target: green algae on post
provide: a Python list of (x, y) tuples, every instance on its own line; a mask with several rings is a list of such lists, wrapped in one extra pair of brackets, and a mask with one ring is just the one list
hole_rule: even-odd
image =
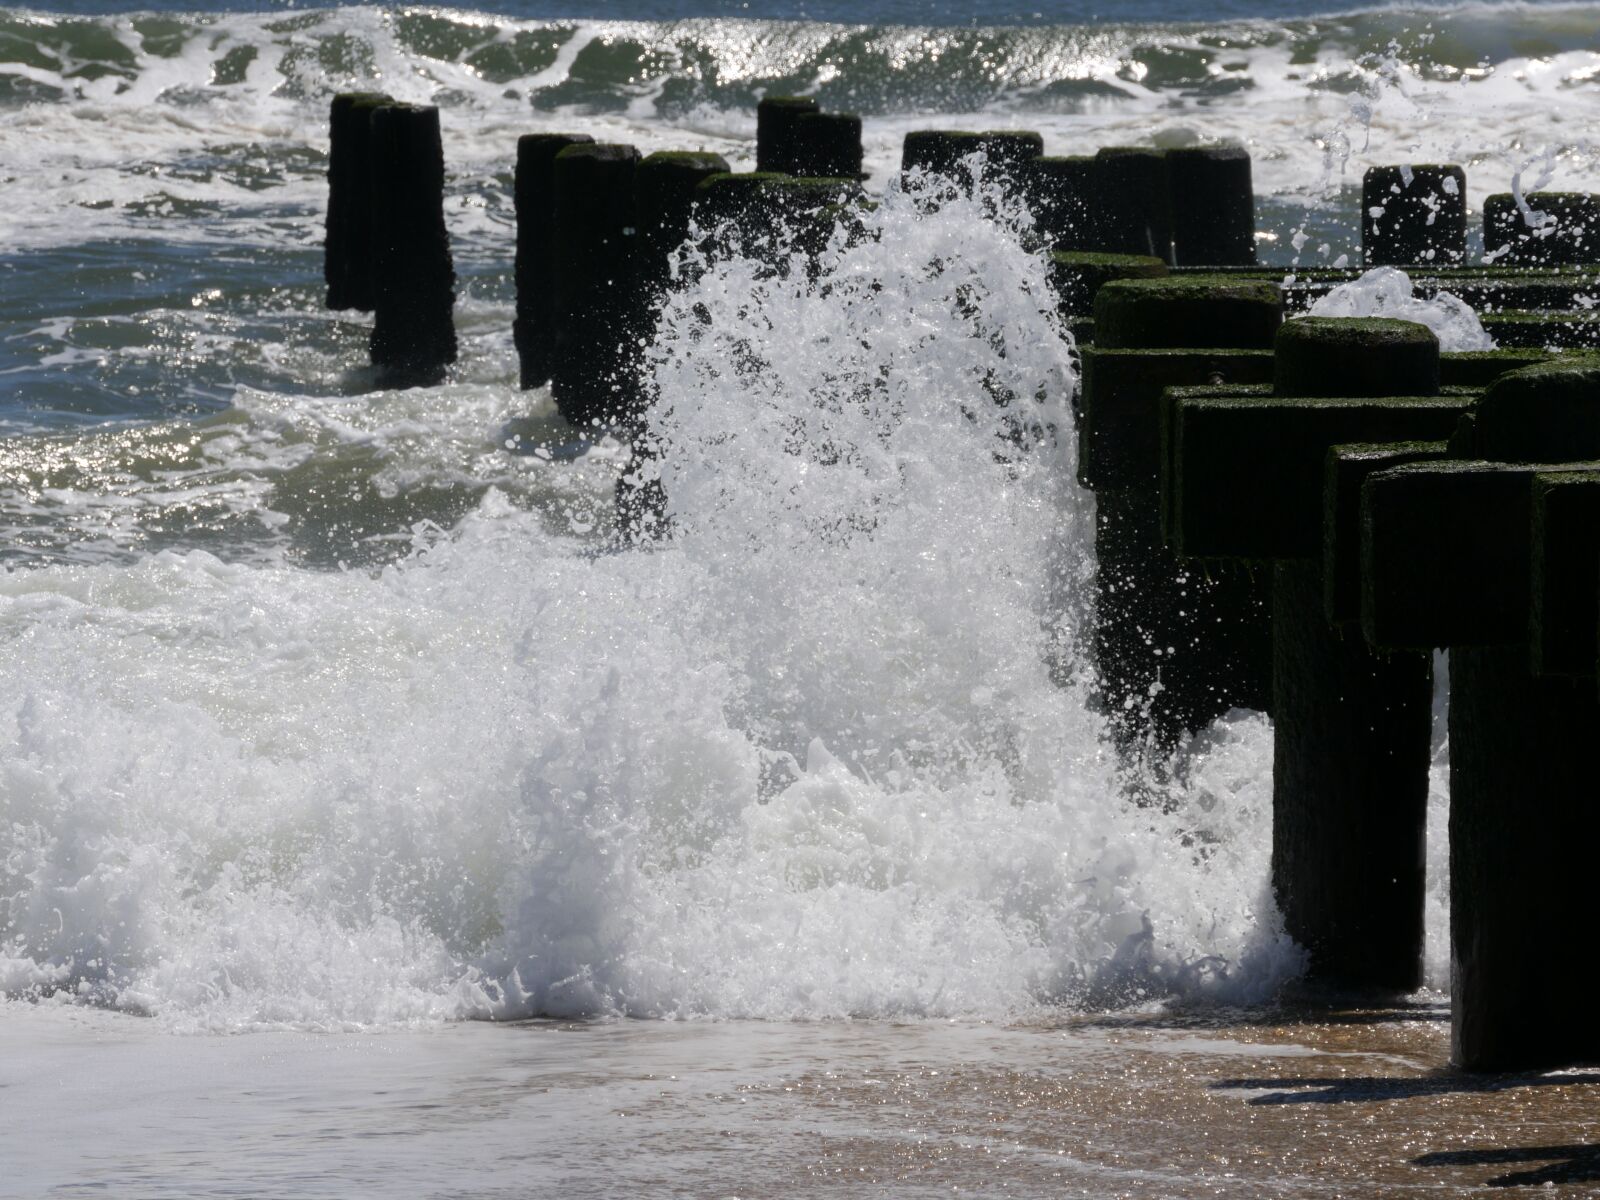
[(1286, 323), (1276, 339), (1274, 389), (1279, 396), (1421, 396), (1437, 394), (1440, 386), (1439, 342), (1432, 330), (1415, 322), (1384, 318), (1302, 317)]
[(1070, 317), (1084, 317), (1092, 314), (1094, 298), (1102, 286), (1112, 280), (1138, 278), (1157, 278), (1169, 275), (1169, 267), (1161, 259), (1148, 256), (1126, 255), (1080, 251), (1058, 252), (1050, 254), (1051, 279), (1063, 315)]
[(1282, 320), (1282, 297), (1276, 284), (1262, 280), (1236, 279), (1223, 275), (1185, 275), (1159, 279), (1125, 280), (1106, 283), (1096, 295), (1094, 309), (1096, 346), (1111, 348), (1271, 348)]

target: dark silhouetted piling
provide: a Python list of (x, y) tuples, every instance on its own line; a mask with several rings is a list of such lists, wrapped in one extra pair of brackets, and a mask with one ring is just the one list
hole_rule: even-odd
[(443, 212), (444, 163), (438, 111), (436, 107), (393, 104), (372, 109), (374, 323), (371, 338), (371, 357), (381, 382), (392, 387), (436, 383), (458, 354), (453, 320), (454, 272)]
[(554, 159), (554, 227), (556, 242), (556, 318), (551, 392), (561, 413), (572, 425), (585, 429), (626, 421), (639, 411), (638, 347), (644, 310), (638, 279), (637, 226), (634, 184), (640, 154), (631, 145), (601, 144), (567, 146)]
[(808, 97), (774, 96), (764, 98), (757, 104), (757, 172), (798, 174), (804, 158), (799, 131), (799, 122), (802, 117), (819, 113), (818, 101)]
[(1185, 266), (1250, 266), (1256, 263), (1254, 198), (1250, 154), (1242, 148), (1225, 146), (1171, 149), (1165, 153), (1174, 263)]
[(972, 131), (925, 130), (908, 133), (903, 142), (902, 169), (907, 172), (919, 168), (947, 178), (962, 191), (971, 191), (975, 178), (969, 166), (972, 154), (980, 155), (984, 179), (1005, 189), (1025, 187), (1028, 164), (1043, 153), (1043, 140), (1040, 134), (1030, 131)]
[(641, 260), (640, 278), (645, 287), (658, 292), (668, 284), (671, 255), (681, 247), (689, 236), (699, 185), (711, 176), (728, 173), (728, 163), (719, 155), (707, 152), (659, 151), (641, 159), (635, 173), (635, 201)]
[(1468, 1070), (1525, 1070), (1600, 1059), (1600, 1043), (1580, 948), (1587, 945), (1595, 916), (1593, 851), (1600, 837), (1592, 744), (1600, 722), (1593, 681), (1535, 677), (1529, 670), (1525, 646), (1460, 647), (1450, 651), (1451, 862), (1453, 1059)]
[(330, 114), (329, 195), (326, 225), (324, 274), (327, 287), (326, 305), (329, 309), (371, 311), (375, 305), (372, 265), (373, 165), (370, 115), (377, 107), (394, 102), (382, 93), (344, 93), (333, 98)]
[[(1600, 1036), (1587, 1003), (1587, 966), (1580, 952), (1594, 923), (1593, 855), (1600, 833), (1592, 742), (1600, 723), (1594, 640), (1600, 589), (1590, 500), (1579, 498), (1600, 456), (1600, 360), (1578, 357), (1513, 371), (1490, 384), (1472, 419), (1452, 442), (1453, 461), (1405, 465), (1372, 476), (1363, 488), (1363, 626), (1370, 641), (1381, 646), (1449, 646), (1450, 825), (1453, 1057), (1468, 1070), (1529, 1070), (1600, 1058)], [(1552, 585), (1580, 601), (1580, 610), (1534, 603), (1534, 593)], [(1561, 638), (1562, 621), (1575, 619), (1575, 641)], [(1579, 500), (1577, 511), (1562, 512), (1566, 500)], [(1420, 604), (1419, 588), (1435, 599)]]
[[(1267, 573), (1246, 565), (1181, 562), (1162, 542), (1160, 486), (1160, 407), (1167, 386), (1216, 382), (1257, 383), (1271, 377), (1270, 346), (1281, 317), (1281, 298), (1272, 282), (1198, 277), (1111, 281), (1100, 288), (1095, 303), (1096, 345), (1085, 350), (1080, 422), (1080, 474), (1096, 495), (1097, 621), (1092, 645), (1102, 705), (1118, 745), (1126, 755), (1169, 750), (1184, 733), (1199, 730), (1234, 707), (1267, 708), (1270, 694), (1270, 639)], [(1136, 260), (1165, 269), (1158, 259)]]
[(1024, 175), (1028, 200), (1039, 233), (1048, 248), (1063, 252), (1095, 252), (1099, 244), (1095, 187), (1095, 159), (1087, 156), (1038, 156), (1025, 164)]
[(1172, 217), (1164, 151), (1135, 147), (1104, 147), (1096, 155), (1096, 200), (1100, 249), (1114, 253), (1150, 255), (1172, 263)]
[(1425, 326), (1401, 321), (1304, 318), (1286, 323), (1276, 337), (1272, 393), (1225, 392), (1179, 398), (1169, 415), (1168, 539), (1181, 554), (1272, 562), (1272, 711), (1274, 722), (1273, 883), (1286, 928), (1309, 952), (1312, 978), (1335, 986), (1402, 994), (1420, 985), (1424, 883), (1423, 864), (1431, 725), (1431, 655), (1413, 650), (1374, 651), (1352, 626), (1327, 621), (1325, 465), (1337, 446), (1444, 441), (1472, 406), (1472, 395), (1440, 394), (1437, 338)]
[(568, 146), (593, 143), (591, 136), (579, 134), (543, 133), (524, 135), (518, 139), (514, 194), (517, 226), (515, 266), (516, 310), (513, 331), (519, 358), (520, 386), (525, 389), (541, 386), (550, 380), (553, 360), (557, 314), (554, 217), (554, 159)]
[(1362, 239), (1364, 259), (1367, 266), (1457, 265), (1464, 260), (1466, 249), (1466, 189), (1464, 172), (1458, 165), (1372, 166), (1364, 175), (1362, 194)]
[(1562, 266), (1600, 263), (1600, 197), (1586, 193), (1533, 192), (1526, 195), (1520, 205), (1514, 195), (1505, 192), (1487, 197), (1484, 207), (1484, 249), (1497, 263), (1513, 266)]
[(802, 177), (863, 179), (862, 119), (853, 113), (802, 113), (794, 122), (795, 159), (791, 173)]
[(706, 249), (713, 258), (743, 257), (755, 259), (778, 271), (789, 271), (797, 261), (810, 270), (821, 250), (863, 194), (859, 180), (807, 178), (757, 172), (713, 175), (700, 183), (697, 190), (701, 230), (707, 234)]

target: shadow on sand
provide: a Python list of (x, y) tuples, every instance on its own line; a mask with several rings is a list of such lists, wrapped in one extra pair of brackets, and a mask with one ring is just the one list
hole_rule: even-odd
[(1600, 1182), (1600, 1146), (1575, 1144), (1537, 1147), (1515, 1147), (1430, 1153), (1411, 1160), (1419, 1166), (1460, 1166), (1539, 1163), (1534, 1169), (1512, 1172), (1487, 1180), (1487, 1186), (1501, 1188), (1531, 1186), (1550, 1186)]

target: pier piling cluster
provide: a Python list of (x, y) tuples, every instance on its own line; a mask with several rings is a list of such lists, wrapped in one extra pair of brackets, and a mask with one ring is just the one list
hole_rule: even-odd
[[(1467, 1070), (1534, 1068), (1600, 1056), (1577, 975), (1595, 906), (1585, 882), (1600, 823), (1589, 741), (1600, 728), (1600, 357), (1600, 319), (1590, 310), (1600, 277), (1600, 199), (1572, 192), (1492, 195), (1484, 209), (1484, 262), (1467, 262), (1466, 177), (1454, 164), (1374, 166), (1363, 180), (1360, 216), (1365, 264), (1406, 267), (1421, 297), (1447, 290), (1475, 309), (1500, 350), (1443, 353), (1429, 328), (1400, 320), (1309, 318), (1303, 310), (1358, 270), (1257, 268), (1249, 155), (1240, 148), (1104, 148), (1092, 156), (1048, 156), (1037, 133), (927, 130), (906, 135), (901, 169), (959, 191), (995, 180), (1022, 193), (1083, 365), (1077, 411), (1080, 481), (1096, 495), (1097, 622), (1091, 645), (1101, 705), (1120, 754), (1147, 765), (1234, 707), (1269, 711), (1275, 728), (1273, 886), (1288, 929), (1308, 952), (1312, 978), (1335, 988), (1394, 995), (1419, 986), (1434, 653), (1449, 653), (1454, 1055)], [(692, 242), (697, 263), (740, 254), (774, 271), (800, 270), (864, 199), (859, 117), (822, 112), (813, 99), (771, 97), (758, 106), (757, 172), (736, 175), (718, 155), (694, 151), (649, 154), (575, 134), (529, 134), (517, 143), (516, 342), (523, 388), (550, 384), (557, 407), (576, 427), (631, 431), (648, 398), (640, 359), (681, 247)], [(427, 382), (456, 357), (437, 111), (354, 93), (333, 101), (326, 267), (329, 307), (373, 310), (372, 361), (389, 380)]]

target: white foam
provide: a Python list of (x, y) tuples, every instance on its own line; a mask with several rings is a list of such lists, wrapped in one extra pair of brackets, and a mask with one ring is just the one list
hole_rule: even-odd
[[(1178, 994), (1257, 998), (1298, 964), (1266, 893), (1268, 728), (1257, 717), (1222, 725), (1164, 808), (1124, 800), (1084, 694), (1052, 683), (1046, 661), (1076, 645), (1050, 597), (1082, 572), (1089, 522), (1064, 433), (1074, 366), (1051, 313), (1043, 270), (1001, 228), (960, 203), (930, 218), (893, 193), (871, 219), (882, 238), (836, 248), (816, 285), (767, 277), (747, 262), (720, 267), (669, 309), (655, 359), (662, 403), (653, 416), (675, 532), (662, 544), (611, 551), (569, 518), (574, 504), (609, 501), (610, 472), (530, 457), (530, 468), (557, 478), (530, 513), (492, 487), (454, 529), (419, 529), (411, 554), (384, 569), (308, 571), (285, 559), (230, 564), (201, 551), (147, 555), (125, 565), (43, 567), (0, 575), (0, 896), (7, 983), (154, 1013), (173, 1028), (354, 1027), (540, 1011), (766, 1016), (1013, 1014), (1035, 1007)], [(418, 413), (328, 401), (316, 438), (408, 456)], [(419, 433), (495, 419), (466, 402)], [(403, 402), (425, 407), (451, 394), (416, 392)], [(280, 402), (252, 396), (252, 421)]]
[[(1051, 153), (1081, 153), (1105, 145), (1224, 140), (1252, 149), (1258, 194), (1321, 203), (1356, 185), (1366, 165), (1451, 160), (1468, 164), (1468, 202), (1511, 188), (1531, 156), (1553, 163), (1555, 187), (1600, 190), (1600, 160), (1585, 104), (1600, 58), (1592, 46), (1533, 57), (1500, 53), (1469, 69), (1436, 63), (1418, 29), (1407, 51), (1370, 52), (1362, 19), (1295, 25), (1261, 21), (1159, 30), (1170, 54), (1209, 61), (1204, 81), (1177, 86), (1152, 77), (1145, 64), (1151, 30), (1117, 26), (1010, 32), (991, 88), (949, 97), (937, 87), (942, 60), (969, 48), (970, 30), (877, 30), (869, 52), (850, 42), (861, 30), (819, 23), (719, 20), (672, 22), (541, 22), (466, 12), (355, 7), (296, 14), (227, 14), (196, 19), (174, 52), (153, 45), (132, 15), (95, 18), (123, 49), (99, 78), (63, 49), (52, 50), (55, 66), (0, 60), (0, 71), (63, 95), (0, 111), (0, 238), (15, 248), (70, 244), (84, 237), (86, 217), (102, 237), (148, 235), (163, 203), (201, 204), (235, 219), (160, 223), (162, 238), (281, 245), (284, 218), (306, 223), (305, 239), (315, 241), (323, 200), (323, 152), (328, 99), (339, 90), (380, 87), (407, 101), (440, 104), (451, 176), (453, 234), (464, 241), (505, 241), (504, 182), (521, 132), (576, 129), (642, 149), (704, 148), (746, 167), (753, 156), (753, 94), (782, 79), (798, 91), (818, 91), (846, 69), (863, 73), (866, 163), (878, 188), (898, 172), (902, 135), (912, 127), (1040, 129)], [(1528, 22), (1532, 38), (1549, 28), (1566, 40), (1583, 9), (1502, 5), (1461, 8), (1416, 18), (1482, 40), (1482, 27)], [(574, 74), (583, 50), (639, 45), (640, 63), (599, 110)], [(551, 45), (550, 60), (531, 58), (522, 73), (483, 66), (482, 54), (522, 39)], [(64, 17), (36, 12), (17, 17), (42, 47), (66, 46)], [(408, 23), (438, 20), (449, 30), (442, 42), (419, 37)], [(668, 96), (669, 83), (701, 85), (702, 99)], [(920, 92), (891, 78), (927, 79)], [(248, 156), (260, 170), (237, 169)]]
[(1310, 307), (1308, 315), (1323, 317), (1380, 317), (1411, 321), (1425, 325), (1438, 336), (1441, 351), (1477, 351), (1493, 349), (1495, 344), (1470, 306), (1448, 291), (1439, 291), (1429, 299), (1415, 297), (1409, 275), (1395, 267), (1378, 267), (1366, 272), (1357, 280), (1333, 288)]

